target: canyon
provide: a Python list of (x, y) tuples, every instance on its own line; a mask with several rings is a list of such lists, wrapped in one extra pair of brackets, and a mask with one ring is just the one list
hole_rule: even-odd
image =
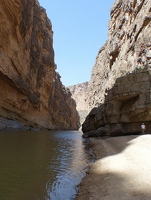
[(151, 3), (146, 0), (116, 0), (111, 9), (108, 27), (108, 39), (98, 52), (92, 72), (90, 81), (65, 88), (60, 79), (60, 75), (56, 70), (57, 66), (54, 61), (53, 36), (52, 24), (48, 18), (45, 9), (40, 6), (37, 0), (11, 0), (1, 2), (0, 14), (1, 18), (0, 23), (0, 35), (1, 39), (0, 50), (0, 129), (44, 129), (79, 129), (81, 123), (83, 132), (85, 137), (112, 133), (113, 134), (138, 133), (140, 130), (140, 123), (145, 122), (147, 126), (147, 131), (150, 131), (150, 78), (151, 56), (151, 39), (150, 35), (151, 21)]

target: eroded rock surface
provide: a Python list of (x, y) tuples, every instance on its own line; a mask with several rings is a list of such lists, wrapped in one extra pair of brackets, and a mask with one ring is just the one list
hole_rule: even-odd
[(151, 1), (145, 0), (116, 0), (111, 10), (110, 17), (108, 33), (108, 39), (104, 46), (100, 49), (96, 58), (95, 64), (92, 70), (91, 79), (89, 83), (87, 101), (90, 109), (103, 103), (105, 98), (105, 91), (112, 88), (114, 84), (116, 79), (127, 74), (128, 72), (132, 72), (137, 69), (150, 68), (151, 66), (151, 33), (150, 35), (151, 27)]
[[(150, 131), (150, 125), (151, 121), (150, 114), (150, 72), (148, 71), (151, 67), (151, 1), (145, 0), (116, 0), (111, 10), (108, 33), (108, 40), (99, 51), (96, 60), (95, 64), (92, 70), (91, 79), (89, 83), (86, 101), (90, 110), (91, 110), (84, 123), (82, 128), (84, 132), (91, 131), (90, 136), (107, 134), (113, 132), (118, 134), (125, 133), (138, 133), (140, 130), (140, 124), (143, 120), (147, 125), (147, 130)], [(99, 129), (97, 134), (93, 132)], [(143, 72), (137, 75), (136, 72)], [(132, 73), (131, 76), (127, 74)], [(112, 124), (109, 127), (108, 124)], [(124, 78), (117, 79), (121, 77)]]
[(56, 67), (54, 61), (53, 38), (53, 34), (51, 22), (47, 17), (45, 10), (40, 6), (36, 0), (6, 0), (0, 2), (0, 37), (1, 39), (0, 48), (0, 116), (3, 118), (11, 119), (28, 126), (41, 128), (56, 129), (78, 129), (79, 125), (79, 119), (75, 102), (71, 97), (70, 91), (63, 86), (60, 80), (60, 75), (55, 71)]
[(105, 135), (112, 136), (128, 134), (141, 134), (141, 123), (145, 121), (146, 129), (146, 133), (151, 133), (151, 71), (142, 71), (142, 72), (130, 74), (117, 79), (112, 89), (108, 90), (104, 103), (98, 107), (92, 109), (88, 116), (83, 124), (82, 129), (84, 133), (84, 137), (99, 136), (103, 136)]

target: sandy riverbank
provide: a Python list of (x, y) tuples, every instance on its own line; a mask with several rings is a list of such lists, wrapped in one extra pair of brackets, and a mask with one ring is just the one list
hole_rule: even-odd
[(83, 180), (80, 186), (80, 190), (76, 200), (151, 200), (151, 135), (147, 134), (148, 135), (132, 136), (126, 136), (109, 138), (103, 139), (99, 139), (91, 138), (90, 140), (93, 145), (93, 150), (96, 155), (96, 162), (91, 166), (89, 171), (87, 175)]

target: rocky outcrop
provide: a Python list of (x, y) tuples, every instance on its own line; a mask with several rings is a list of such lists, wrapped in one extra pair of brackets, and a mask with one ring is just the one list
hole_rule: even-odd
[(71, 97), (71, 93), (61, 83), (59, 74), (55, 71), (56, 67), (54, 61), (53, 38), (53, 34), (51, 22), (47, 17), (45, 10), (40, 6), (36, 0), (7, 0), (1, 1), (0, 12), (0, 37), (1, 39), (0, 48), (0, 116), (4, 119), (9, 119), (27, 126), (34, 127), (52, 129), (79, 129), (79, 119), (75, 102)]
[(71, 86), (68, 87), (72, 95), (72, 97), (75, 101), (77, 106), (76, 108), (79, 114), (80, 118), (80, 122), (81, 124), (83, 123), (85, 119), (88, 114), (89, 111), (87, 103), (85, 99), (86, 99), (87, 94), (88, 82), (84, 82), (84, 83)]
[[(144, 70), (149, 70), (151, 67), (151, 37), (150, 33), (151, 29), (151, 2), (147, 0), (126, 0), (128, 1), (120, 0), (116, 0), (111, 10), (111, 18), (109, 22), (108, 36), (108, 40), (99, 51), (92, 71), (91, 78), (88, 89), (88, 94), (86, 98), (87, 103), (91, 111), (83, 125), (83, 132), (92, 131), (90, 135), (93, 135), (93, 131), (100, 128), (99, 133), (105, 131), (106, 133), (114, 131), (115, 125), (123, 123), (122, 128), (119, 129), (124, 133), (140, 131), (140, 125), (141, 121), (145, 121), (148, 125), (151, 121), (146, 115), (150, 116), (150, 98), (148, 98), (150, 88), (149, 81), (151, 76), (146, 74), (147, 72), (143, 75), (128, 75), (128, 79), (132, 77), (135, 79), (128, 83), (126, 76), (127, 74)], [(117, 92), (118, 99), (113, 95), (112, 97), (108, 96), (108, 90), (114, 93), (117, 88), (113, 85), (118, 84), (118, 89), (119, 95)], [(148, 83), (144, 83), (140, 77), (144, 77), (148, 76)], [(125, 76), (125, 78), (118, 79), (116, 83), (115, 83), (116, 79)], [(106, 125), (108, 126), (102, 130), (102, 126)], [(112, 126), (108, 127), (111, 122)], [(134, 92), (130, 92), (132, 88)], [(128, 91), (129, 95), (125, 93)], [(121, 81), (122, 85), (119, 85)], [(127, 128), (131, 125), (131, 128)], [(133, 126), (134, 130), (131, 130)]]
[(147, 133), (151, 132), (151, 71), (145, 71), (137, 73), (133, 73), (123, 77), (117, 79), (112, 89), (108, 90), (105, 100), (104, 104), (96, 108), (92, 109), (83, 125), (82, 129), (84, 133), (84, 137), (97, 136), (109, 135), (111, 136), (129, 134), (139, 134), (141, 131), (141, 123), (145, 121), (146, 129)]

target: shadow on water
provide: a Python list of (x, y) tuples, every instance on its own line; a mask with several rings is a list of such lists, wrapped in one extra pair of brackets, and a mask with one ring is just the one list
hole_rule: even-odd
[(0, 132), (0, 158), (1, 162), (0, 167), (1, 174), (0, 179), (0, 199), (5, 200), (70, 200), (75, 199), (78, 187), (77, 186), (85, 175), (89, 164), (93, 158), (92, 152), (87, 139), (83, 139), (81, 136), (81, 132), (77, 131), (41, 131), (37, 132), (29, 131), (27, 132)]

